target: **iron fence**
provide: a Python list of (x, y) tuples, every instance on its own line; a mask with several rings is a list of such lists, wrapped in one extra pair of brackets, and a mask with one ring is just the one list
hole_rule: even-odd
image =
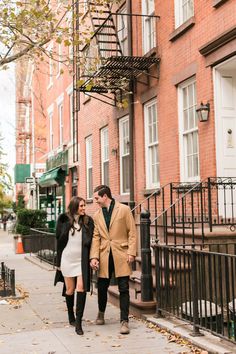
[(35, 229), (31, 228), (30, 231), (31, 235), (24, 236), (23, 241), (24, 252), (34, 253), (36, 254), (38, 258), (42, 261), (44, 261), (54, 266), (55, 266), (56, 262), (56, 238), (55, 233), (48, 229)]
[[(151, 223), (151, 236), (153, 240), (159, 240), (165, 244), (172, 244), (181, 243), (185, 244), (190, 242), (195, 243), (197, 239), (199, 242), (204, 243), (205, 235), (215, 230), (224, 229), (228, 228), (232, 232), (236, 231), (236, 178), (210, 177), (198, 183), (171, 183), (160, 190), (160, 195), (157, 201), (153, 200), (154, 196), (151, 196), (152, 201), (157, 207), (153, 217), (153, 213), (151, 213), (152, 222)], [(151, 206), (151, 200), (147, 200), (138, 207)], [(162, 205), (162, 209), (157, 206)]]
[(14, 269), (10, 269), (6, 266), (4, 262), (1, 262), (0, 277), (0, 296), (4, 297), (9, 296), (15, 296), (15, 271)]
[(156, 288), (157, 310), (158, 315), (168, 313), (185, 320), (193, 324), (193, 332), (198, 335), (201, 328), (233, 341), (236, 341), (236, 282), (235, 278), (236, 274), (236, 244), (222, 244), (188, 245), (154, 245), (156, 274)]

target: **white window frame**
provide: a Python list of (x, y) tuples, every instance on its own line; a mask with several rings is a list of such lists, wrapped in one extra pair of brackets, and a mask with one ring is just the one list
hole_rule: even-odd
[(73, 141), (73, 94), (72, 92), (69, 96), (69, 109), (70, 125), (70, 141)]
[(175, 28), (177, 28), (185, 22), (194, 15), (194, 0), (175, 0)]
[[(129, 150), (129, 116), (125, 116), (119, 120), (119, 138), (120, 166), (120, 194), (123, 195), (129, 195), (130, 191), (130, 188), (128, 191), (124, 191), (123, 186), (124, 179), (123, 176), (124, 171), (123, 170), (123, 157), (126, 157), (130, 155)], [(123, 127), (125, 123), (127, 131), (125, 137)], [(126, 143), (126, 147), (127, 151), (123, 151), (125, 150), (124, 147)]]
[(83, 13), (86, 14), (88, 10), (88, 0), (84, 0), (83, 5)]
[(72, 83), (67, 87), (66, 91), (68, 96), (69, 104), (69, 116), (70, 132), (70, 138), (69, 136), (70, 142), (73, 142), (73, 85)]
[[(93, 180), (92, 176), (93, 171), (92, 156), (92, 136), (90, 136), (85, 139), (86, 157), (86, 183), (87, 195), (87, 199), (92, 199), (93, 195)], [(90, 191), (89, 178), (89, 174), (91, 171), (91, 179), (92, 177), (91, 184), (91, 189)]]
[[(156, 37), (157, 39), (156, 32), (156, 18), (154, 17), (147, 17), (143, 16), (142, 22), (143, 32), (142, 30), (143, 36), (143, 50), (144, 54), (148, 52), (152, 49), (156, 47)], [(142, 0), (142, 13), (143, 15), (154, 16), (155, 14), (155, 0)]]
[(58, 56), (57, 75), (56, 77), (59, 78), (61, 74), (62, 62), (62, 44), (60, 43), (58, 43)]
[[(48, 67), (49, 70), (48, 75), (49, 80), (47, 88), (48, 91), (53, 85), (53, 60), (50, 54), (49, 58)], [(53, 46), (51, 44), (47, 49), (47, 51), (51, 54), (53, 50)]]
[(53, 151), (54, 145), (54, 140), (53, 125), (53, 112), (50, 112), (49, 115), (49, 147), (50, 151)]
[(47, 110), (49, 121), (49, 150), (52, 151), (53, 151), (54, 145), (54, 140), (53, 123), (53, 114), (54, 106), (53, 104), (47, 108)]
[[(146, 188), (149, 189), (158, 188), (160, 185), (160, 167), (159, 154), (158, 147), (159, 149), (158, 129), (158, 125), (157, 104), (157, 100), (153, 99), (144, 105), (144, 114), (145, 136), (145, 145), (146, 179)], [(158, 165), (158, 170), (156, 181), (154, 181), (152, 161), (152, 152), (156, 147), (156, 155), (157, 161), (154, 165)], [(154, 122), (154, 115), (153, 117), (152, 107), (155, 111), (156, 119)], [(152, 127), (150, 127), (150, 117), (152, 120)], [(156, 139), (154, 141), (154, 134), (156, 135)], [(156, 134), (154, 131), (156, 125)], [(152, 136), (149, 136), (151, 132)]]
[(64, 109), (64, 93), (62, 93), (56, 100), (57, 105), (58, 117), (59, 135), (59, 146), (63, 146), (62, 145), (64, 141)]
[[(195, 77), (187, 80), (178, 86), (178, 104), (179, 126), (179, 132), (180, 154), (180, 174), (182, 182), (196, 182), (200, 181), (200, 170), (199, 147), (198, 122), (196, 110), (197, 100), (196, 85), (196, 81)], [(193, 138), (194, 134), (197, 135), (197, 152), (193, 152), (187, 156), (187, 141), (188, 137), (190, 137), (192, 150), (193, 150)], [(191, 86), (193, 84), (193, 104), (189, 104), (189, 95), (188, 93), (186, 101), (188, 106), (184, 107), (184, 90)], [(194, 172), (189, 177), (188, 170), (188, 158), (190, 159), (192, 155), (192, 173), (194, 170), (194, 163), (193, 163), (195, 155), (197, 155), (197, 161), (198, 173), (194, 175)], [(194, 116), (193, 126), (187, 130), (184, 126), (184, 114), (189, 124), (190, 120), (190, 116), (189, 114), (192, 109)]]
[[(102, 184), (110, 185), (109, 184), (109, 133), (107, 125), (106, 127), (102, 128), (101, 131), (101, 167), (102, 175), (101, 173), (102, 180)], [(105, 164), (107, 164), (108, 162), (108, 176), (105, 176)]]
[(64, 108), (63, 103), (62, 101), (58, 106), (58, 110), (59, 126), (59, 145), (61, 146), (63, 144), (64, 140), (64, 121), (63, 112)]
[(117, 33), (119, 40), (123, 56), (124, 55), (128, 55), (128, 23), (127, 18), (129, 17), (125, 14), (127, 14), (127, 10), (125, 6), (118, 11), (121, 15), (118, 15), (117, 18)]

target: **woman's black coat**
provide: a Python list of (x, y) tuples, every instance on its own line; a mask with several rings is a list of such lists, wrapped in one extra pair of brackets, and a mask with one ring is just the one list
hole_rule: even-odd
[[(82, 274), (84, 289), (86, 291), (90, 291), (90, 263), (89, 256), (91, 243), (92, 241), (94, 225), (92, 217), (88, 217), (88, 222), (86, 226), (82, 225), (82, 259), (81, 263), (82, 269)], [(60, 215), (59, 216), (57, 222), (56, 230), (57, 248), (57, 257), (56, 266), (60, 268), (62, 253), (67, 244), (69, 236), (69, 232), (71, 227), (70, 220), (67, 214), (65, 213)], [(54, 286), (59, 281), (63, 281), (64, 279), (61, 272), (58, 269), (55, 276)]]

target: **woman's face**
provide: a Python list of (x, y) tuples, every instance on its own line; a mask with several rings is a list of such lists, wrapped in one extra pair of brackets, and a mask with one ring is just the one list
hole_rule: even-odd
[(78, 215), (85, 215), (85, 202), (82, 200), (81, 199), (78, 210)]

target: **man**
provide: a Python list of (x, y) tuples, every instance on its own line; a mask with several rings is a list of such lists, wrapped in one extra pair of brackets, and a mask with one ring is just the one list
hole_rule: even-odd
[(99, 312), (95, 323), (102, 326), (105, 322), (104, 317), (107, 301), (107, 293), (113, 271), (118, 282), (118, 286), (120, 297), (120, 319), (121, 325), (120, 334), (129, 334), (128, 316), (129, 318), (129, 304), (130, 300), (129, 293), (129, 276), (131, 273), (131, 263), (134, 262), (136, 254), (136, 230), (134, 220), (130, 208), (116, 201), (112, 198), (111, 191), (109, 187), (105, 185), (100, 185), (94, 189), (94, 199), (101, 208), (94, 214), (94, 231), (90, 254), (91, 264), (92, 269), (99, 271), (98, 278), (98, 304)]

